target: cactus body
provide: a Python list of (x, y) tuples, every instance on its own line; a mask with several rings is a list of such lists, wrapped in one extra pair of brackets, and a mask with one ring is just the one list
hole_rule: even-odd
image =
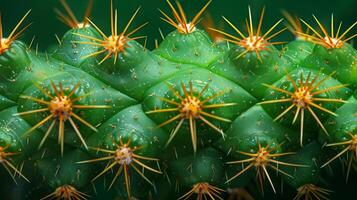
[[(166, 20), (178, 29), (166, 36), (157, 48), (151, 51), (142, 46), (128, 29), (118, 34), (115, 24), (117, 15), (112, 13), (112, 36), (107, 36), (89, 19), (86, 26), (77, 26), (67, 32), (56, 49), (51, 53), (38, 53), (14, 38), (8, 49), (0, 45), (0, 162), (4, 167), (0, 170), (1, 185), (14, 184), (21, 189), (20, 198), (107, 199), (171, 199), (202, 198), (215, 199), (228, 198), (233, 188), (244, 188), (252, 193), (257, 199), (277, 193), (281, 182), (288, 188), (289, 194), (297, 192), (297, 199), (313, 195), (323, 198), (333, 189), (333, 183), (325, 184), (332, 175), (326, 166), (339, 168), (334, 159), (340, 156), (347, 167), (347, 177), (356, 175), (357, 129), (357, 102), (356, 98), (357, 74), (356, 49), (344, 41), (333, 47), (320, 44), (314, 39), (299, 39), (285, 44), (281, 50), (276, 48), (268, 35), (247, 30), (250, 36), (234, 41), (235, 37), (219, 30), (212, 30), (224, 35), (227, 41), (213, 42), (207, 32), (196, 27), (198, 21), (187, 22), (184, 15), (178, 15), (171, 21), (167, 15)], [(252, 196), (242, 192), (237, 195), (248, 199)], [(10, 193), (6, 193), (6, 198), (14, 198)], [(225, 19), (232, 28), (232, 23)]]

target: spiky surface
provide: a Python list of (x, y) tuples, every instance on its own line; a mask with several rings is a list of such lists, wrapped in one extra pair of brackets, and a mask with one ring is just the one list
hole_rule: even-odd
[[(348, 36), (354, 25), (339, 34), (334, 32), (334, 25), (330, 35), (316, 18), (325, 38), (303, 20), (301, 25), (288, 16), (299, 39), (285, 44), (281, 51), (272, 45), (281, 43), (270, 41), (285, 29), (278, 29), (279, 21), (266, 31), (262, 31), (263, 11), (255, 28), (250, 8), (246, 28), (247, 34), (224, 17), (228, 25), (235, 30), (238, 37), (212, 27), (209, 32), (220, 39), (213, 43), (207, 33), (198, 27), (198, 22), (209, 1), (190, 22), (181, 5), (177, 3), (177, 9), (169, 2), (174, 18), (163, 12), (163, 19), (177, 29), (169, 34), (156, 49), (150, 51), (135, 40), (146, 37), (133, 35), (144, 26), (132, 27), (132, 22), (139, 13), (137, 9), (122, 30), (117, 27), (118, 15), (112, 3), (110, 14), (110, 35), (98, 27), (93, 19), (84, 18), (84, 22), (78, 22), (65, 2), (61, 0), (68, 15), (58, 11), (59, 18), (72, 28), (63, 37), (54, 53), (38, 53), (17, 40), (24, 29), (20, 28), (28, 13), (20, 21), (8, 37), (4, 37), (2, 25), (0, 35), (0, 138), (1, 188), (21, 188), (20, 198), (43, 199), (191, 199), (271, 198), (271, 194), (290, 191), (280, 198), (306, 199), (325, 198), (334, 190), (336, 172), (341, 164), (346, 167), (345, 179), (349, 185), (356, 175), (357, 139), (357, 102), (356, 98), (357, 76), (357, 52), (347, 41), (356, 35)], [(1, 192), (7, 200), (13, 198), (14, 192)], [(302, 33), (302, 25), (306, 25), (314, 34)]]

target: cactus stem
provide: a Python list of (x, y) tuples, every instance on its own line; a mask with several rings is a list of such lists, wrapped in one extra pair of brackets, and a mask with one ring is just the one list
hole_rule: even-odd
[(136, 165), (139, 165), (142, 169), (146, 169), (155, 173), (162, 174), (161, 170), (157, 170), (146, 165), (140, 160), (150, 161), (154, 161), (158, 162), (159, 159), (139, 155), (134, 152), (144, 147), (142, 146), (136, 147), (131, 147), (131, 142), (129, 139), (127, 143), (124, 143), (122, 139), (120, 139), (120, 143), (115, 143), (116, 150), (103, 149), (99, 148), (90, 148), (99, 152), (106, 153), (110, 154), (110, 156), (77, 162), (79, 164), (90, 163), (108, 160), (110, 160), (104, 170), (91, 180), (92, 182), (99, 178), (117, 165), (119, 165), (117, 172), (112, 181), (109, 187), (109, 190), (117, 179), (122, 173), (124, 171), (125, 182), (128, 198), (131, 199), (130, 185), (129, 174), (129, 167), (133, 168), (137, 173), (151, 185), (153, 184)]
[(321, 199), (325, 199), (328, 200), (327, 195), (333, 191), (329, 190), (326, 189), (322, 188), (321, 188), (313, 184), (306, 184), (301, 186), (296, 190), (298, 191), (296, 196), (295, 196), (293, 200), (298, 200), (302, 199), (307, 200)]
[(209, 199), (214, 200), (217, 199), (222, 200), (224, 199), (220, 197), (222, 191), (223, 192), (225, 191), (217, 187), (213, 186), (206, 182), (199, 182), (201, 183), (197, 183), (192, 186), (192, 189), (178, 199), (178, 200), (185, 199), (189, 199), (193, 194), (197, 194), (197, 199), (199, 200), (208, 199), (207, 197), (209, 197)]
[(270, 45), (278, 44), (282, 44), (285, 42), (276, 42), (272, 43), (268, 41), (270, 40), (278, 35), (287, 29), (287, 27), (274, 33), (270, 35), (270, 34), (283, 20), (282, 18), (277, 22), (266, 32), (262, 33), (261, 29), (264, 15), (265, 11), (265, 7), (262, 9), (257, 30), (254, 33), (251, 11), (250, 7), (248, 7), (249, 15), (249, 23), (247, 18), (246, 21), (246, 27), (248, 34), (247, 36), (242, 33), (231, 21), (224, 17), (222, 18), (238, 33), (238, 37), (234, 36), (223, 31), (212, 28), (209, 29), (223, 35), (229, 38), (224, 39), (233, 43), (245, 48), (245, 51), (238, 55), (236, 58), (237, 59), (242, 56), (249, 52), (255, 52), (259, 60), (262, 61), (260, 51), (267, 50), (266, 47)]
[(102, 53), (107, 52), (103, 59), (98, 63), (101, 64), (112, 56), (114, 55), (114, 64), (115, 64), (120, 53), (125, 53), (125, 49), (127, 42), (131, 40), (135, 40), (143, 38), (146, 38), (146, 36), (142, 36), (131, 38), (129, 37), (149, 23), (145, 23), (128, 33), (128, 29), (139, 11), (140, 7), (136, 10), (127, 24), (124, 29), (123, 32), (118, 34), (117, 19), (118, 17), (116, 9), (114, 13), (113, 4), (111, 0), (111, 13), (110, 18), (111, 35), (107, 36), (104, 32), (89, 19), (87, 18), (88, 22), (101, 34), (104, 39), (100, 39), (76, 33), (72, 33), (83, 38), (92, 40), (92, 42), (74, 41), (74, 43), (85, 44), (105, 48), (99, 51), (86, 55), (81, 58), (84, 59), (95, 56)]
[(342, 23), (341, 21), (339, 25), (336, 34), (334, 31), (334, 18), (332, 14), (331, 17), (331, 23), (330, 34), (328, 33), (327, 28), (324, 27), (317, 18), (316, 18), (314, 14), (313, 17), (317, 23), (319, 27), (322, 32), (322, 34), (320, 33), (309, 24), (305, 21), (301, 19), (301, 20), (314, 34), (315, 35), (310, 35), (307, 33), (303, 33), (299, 31), (295, 32), (298, 34), (304, 37), (309, 38), (309, 40), (315, 43), (323, 46), (327, 48), (327, 49), (340, 48), (342, 47), (344, 43), (352, 39), (357, 36), (357, 34), (352, 35), (352, 36), (345, 39), (344, 38), (353, 28), (357, 23), (357, 22), (353, 23), (347, 30), (340, 35), (339, 36)]
[(9, 36), (6, 39), (3, 34), (2, 22), (2, 18), (0, 13), (0, 55), (4, 53), (7, 49), (9, 49), (13, 41), (15, 41), (31, 24), (31, 23), (27, 25), (19, 31), (17, 32), (18, 29), (21, 25), (23, 21), (24, 21), (31, 11), (30, 9), (21, 19), (14, 28), (11, 32)]
[(300, 79), (297, 83), (288, 73), (287, 78), (293, 86), (295, 91), (291, 92), (277, 87), (272, 85), (264, 84), (263, 85), (271, 89), (285, 94), (291, 97), (274, 100), (269, 100), (258, 103), (263, 104), (282, 103), (289, 102), (293, 103), (273, 120), (278, 120), (284, 116), (292, 109), (295, 107), (297, 108), (293, 121), (294, 124), (299, 114), (300, 116), (300, 145), (303, 145), (304, 110), (308, 110), (313, 117), (326, 134), (328, 135), (328, 133), (324, 126), (321, 122), (316, 114), (313, 110), (312, 107), (332, 115), (336, 116), (337, 114), (313, 102), (328, 102), (343, 103), (347, 102), (341, 99), (319, 98), (313, 97), (316, 95), (339, 89), (348, 86), (345, 84), (338, 85), (322, 89), (318, 89), (319, 86), (326, 81), (331, 78), (334, 73), (332, 73), (320, 81), (316, 82), (319, 77), (320, 73), (318, 74), (310, 81), (311, 71), (305, 81), (303, 76), (304, 75), (300, 74)]
[(40, 199), (40, 200), (59, 199), (69, 200), (73, 199), (80, 200), (85, 200), (90, 196), (84, 193), (79, 191), (75, 188), (72, 186), (68, 185), (65, 185), (58, 187), (54, 192)]
[(164, 17), (160, 18), (164, 21), (176, 28), (178, 32), (185, 34), (188, 34), (193, 32), (196, 30), (196, 26), (199, 22), (201, 16), (207, 8), (211, 2), (213, 0), (208, 1), (205, 5), (195, 16), (189, 23), (187, 20), (186, 15), (181, 5), (178, 1), (176, 1), (176, 5), (177, 5), (179, 11), (176, 10), (169, 0), (167, 0), (167, 2), (173, 14), (174, 18), (175, 19), (173, 19), (166, 14), (166, 13), (159, 9), (159, 10), (162, 14)]
[[(276, 191), (266, 167), (270, 167), (278, 172), (288, 176), (293, 177), (290, 175), (278, 168), (278, 165), (281, 165), (293, 167), (309, 167), (305, 165), (304, 165), (288, 163), (280, 161), (274, 159), (272, 158), (283, 156), (294, 154), (294, 152), (280, 153), (271, 154), (272, 149), (271, 149), (268, 144), (266, 147), (262, 147), (259, 143), (258, 145), (258, 151), (255, 153), (250, 153), (239, 151), (240, 154), (251, 157), (247, 159), (227, 162), (227, 164), (236, 164), (251, 163), (246, 167), (228, 180), (225, 182), (227, 183), (231, 181), (239, 176), (248, 170), (253, 167), (255, 167), (257, 171), (257, 179), (259, 180), (260, 186), (261, 191), (263, 192), (263, 181), (267, 178), (274, 192), (275, 193), (277, 192)], [(277, 166), (276, 167), (271, 164), (276, 164)]]
[(351, 139), (346, 141), (328, 144), (326, 145), (327, 147), (338, 146), (346, 146), (344, 149), (339, 152), (339, 153), (329, 160), (324, 164), (320, 167), (322, 168), (326, 166), (336, 159), (341, 156), (347, 152), (351, 152), (351, 155), (349, 156), (348, 167), (346, 178), (346, 182), (347, 182), (353, 159), (356, 159), (357, 161), (357, 134), (348, 133), (350, 134), (348, 135), (352, 138)]
[[(20, 170), (11, 163), (8, 159), (8, 157), (20, 154), (19, 152), (8, 152), (7, 149), (11, 146), (8, 144), (4, 147), (0, 146), (0, 162), (6, 170), (10, 175), (14, 182), (17, 184), (16, 180), (15, 179), (15, 175), (17, 174), (27, 181), (27, 182), (31, 182), (21, 173), (21, 168)], [(12, 174), (11, 170), (15, 171), (14, 172), (14, 174)]]
[(146, 112), (148, 114), (160, 113), (173, 112), (178, 112), (178, 114), (157, 126), (161, 127), (171, 123), (179, 119), (179, 122), (174, 130), (170, 135), (169, 139), (166, 144), (166, 146), (170, 144), (180, 128), (184, 120), (189, 120), (189, 124), (192, 142), (194, 152), (196, 152), (197, 148), (196, 120), (199, 119), (221, 134), (224, 139), (224, 134), (222, 130), (210, 122), (204, 117), (208, 117), (220, 121), (226, 122), (230, 122), (230, 120), (212, 114), (204, 111), (205, 109), (226, 107), (227, 106), (233, 106), (237, 103), (224, 103), (204, 105), (209, 101), (218, 97), (226, 93), (226, 91), (222, 91), (202, 100), (201, 99), (202, 96), (208, 88), (208, 84), (198, 93), (200, 94), (195, 95), (193, 89), (192, 80), (189, 83), (189, 91), (187, 91), (185, 84), (181, 82), (181, 87), (184, 94), (182, 95), (175, 89), (170, 85), (168, 85), (169, 90), (180, 100), (178, 102), (161, 97), (159, 98), (164, 102), (177, 106), (174, 108), (170, 108), (158, 109)]
[(75, 16), (73, 12), (65, 0), (60, 0), (61, 3), (65, 10), (67, 14), (67, 16), (57, 9), (55, 9), (56, 14), (58, 19), (68, 26), (73, 29), (80, 28), (84, 28), (89, 26), (88, 21), (88, 19), (92, 10), (93, 6), (93, 0), (89, 0), (85, 13), (84, 17), (82, 21), (83, 22), (79, 22)]
[(36, 129), (52, 119), (53, 120), (46, 132), (40, 143), (38, 148), (40, 149), (49, 135), (53, 128), (57, 119), (59, 122), (59, 128), (58, 141), (61, 146), (61, 155), (63, 155), (64, 145), (64, 123), (68, 120), (75, 131), (81, 142), (86, 148), (88, 148), (85, 141), (80, 132), (72, 117), (76, 119), (96, 132), (97, 130), (95, 127), (79, 116), (73, 112), (73, 109), (101, 109), (110, 108), (109, 106), (103, 105), (74, 105), (75, 102), (88, 95), (79, 96), (81, 97), (71, 98), (80, 86), (80, 83), (77, 83), (68, 94), (65, 94), (61, 82), (59, 85), (59, 91), (55, 84), (51, 80), (51, 85), (55, 95), (52, 95), (48, 92), (39, 86), (35, 84), (39, 91), (51, 100), (47, 101), (28, 96), (20, 96), (20, 98), (28, 99), (47, 106), (46, 108), (43, 108), (17, 113), (13, 115), (26, 115), (45, 112), (50, 112), (51, 114), (46, 117), (31, 128), (22, 136), (26, 136), (31, 133)]

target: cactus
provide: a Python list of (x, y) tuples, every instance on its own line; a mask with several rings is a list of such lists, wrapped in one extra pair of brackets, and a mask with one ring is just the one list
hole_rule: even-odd
[[(175, 28), (152, 52), (139, 43), (140, 38), (146, 44), (146, 37), (135, 34), (147, 24), (136, 27), (131, 25), (139, 13), (138, 8), (122, 30), (118, 29), (118, 13), (111, 1), (109, 34), (96, 25), (95, 20), (89, 18), (92, 2), (90, 0), (83, 21), (78, 21), (65, 1), (61, 0), (66, 12), (56, 11), (60, 20), (72, 28), (63, 36), (57, 48), (50, 53), (39, 53), (17, 39), (30, 25), (23, 25), (31, 12), (28, 11), (6, 38), (0, 21), (0, 152), (2, 197), (6, 199), (194, 199), (262, 199), (267, 198), (326, 199), (339, 182), (334, 180), (343, 166), (347, 184), (353, 184), (356, 172), (357, 150), (357, 60), (357, 50), (347, 42), (357, 35), (351, 33), (357, 21), (344, 31), (339, 24), (337, 28), (332, 15), (330, 31), (314, 16), (318, 28), (285, 13), (289, 26), (278, 30), (283, 19), (273, 25), (263, 33), (262, 26), (265, 11), (263, 7), (256, 28), (250, 7), (245, 30), (223, 16), (226, 26), (236, 32), (231, 34), (215, 27), (212, 20), (204, 23), (205, 30), (199, 28), (199, 22), (210, 1), (206, 3), (192, 20), (188, 20), (181, 5), (166, 1), (174, 16), (160, 10), (163, 20)], [(278, 49), (275, 45), (284, 43), (271, 40), (287, 29), (291, 30), (297, 38)]]

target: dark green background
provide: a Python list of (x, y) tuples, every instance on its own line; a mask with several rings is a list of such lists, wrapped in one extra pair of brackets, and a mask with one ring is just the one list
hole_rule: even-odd
[[(264, 4), (267, 9), (264, 24), (265, 30), (282, 17), (281, 10), (284, 9), (303, 18), (316, 25), (312, 20), (312, 14), (314, 14), (325, 24), (329, 24), (332, 12), (337, 20), (342, 20), (344, 29), (356, 21), (357, 0), (214, 0), (208, 9), (216, 21), (222, 21), (221, 15), (224, 15), (234, 23), (241, 27), (248, 12), (247, 7), (251, 5), (256, 23), (261, 9)], [(58, 8), (63, 9), (58, 0), (0, 0), (0, 9), (3, 19), (3, 24), (5, 31), (5, 35), (7, 35), (28, 9), (33, 9), (26, 22), (34, 22), (21, 39), (29, 43), (34, 35), (36, 36), (35, 43), (39, 44), (40, 49), (45, 49), (49, 46), (56, 44), (55, 34), (61, 37), (69, 28), (57, 19), (54, 12), (54, 8)], [(159, 8), (170, 14), (168, 6), (164, 0), (114, 0), (115, 7), (119, 10), (119, 19), (120, 27), (124, 26), (132, 14), (139, 5), (143, 8), (135, 20), (133, 28), (145, 22), (151, 22), (138, 35), (148, 35), (148, 47), (153, 48), (155, 39), (160, 39), (158, 29), (160, 28), (166, 34), (175, 29), (161, 20), (160, 19), (161, 15), (157, 9)], [(107, 33), (109, 33), (109, 0), (94, 0), (95, 3), (92, 16), (93, 21)], [(336, 192), (331, 194), (331, 199), (347, 199), (350, 194), (345, 191), (352, 191), (350, 187), (355, 187), (356, 173), (349, 179), (354, 181), (346, 186), (344, 182), (339, 179), (329, 181), (335, 181), (337, 185), (341, 185), (341, 188), (330, 188)], [(203, 0), (183, 0), (182, 3), (189, 16), (193, 15), (207, 2)], [(87, 4), (87, 0), (67, 0), (78, 17), (82, 17)], [(289, 32), (285, 32), (280, 36), (280, 40), (292, 40), (293, 38)], [(344, 177), (342, 170), (338, 169), (335, 177)]]
[[(241, 27), (248, 12), (247, 5), (251, 5), (256, 23), (261, 9), (264, 4), (267, 8), (264, 23), (265, 30), (282, 17), (281, 10), (284, 9), (301, 17), (312, 23), (312, 14), (314, 14), (325, 24), (329, 25), (331, 13), (334, 13), (336, 20), (343, 20), (343, 27), (345, 28), (356, 20), (355, 14), (357, 7), (357, 0), (251, 0), (214, 0), (208, 9), (216, 21), (222, 21), (221, 15), (224, 15), (233, 22)], [(36, 36), (35, 43), (38, 43), (40, 49), (45, 49), (50, 45), (56, 43), (55, 34), (60, 37), (64, 34), (68, 27), (58, 20), (54, 12), (54, 8), (58, 8), (63, 9), (58, 0), (0, 0), (0, 8), (3, 18), (3, 24), (6, 35), (10, 31), (27, 10), (32, 9), (28, 21), (35, 22), (21, 39), (29, 43), (34, 35)], [(124, 26), (132, 14), (138, 6), (142, 6), (142, 10), (137, 17), (132, 28), (145, 22), (150, 22), (138, 35), (148, 35), (148, 47), (153, 48), (155, 38), (160, 39), (158, 29), (161, 28), (165, 35), (174, 29), (160, 19), (161, 15), (158, 10), (159, 8), (169, 13), (168, 6), (164, 0), (114, 0), (114, 3), (119, 12), (119, 19), (120, 27)], [(109, 0), (94, 0), (94, 7), (91, 19), (108, 34), (109, 32)], [(208, 1), (200, 0), (182, 0), (183, 7), (190, 17), (195, 13)], [(82, 19), (88, 0), (67, 0), (79, 19)], [(278, 39), (283, 40), (289, 40), (293, 39), (290, 33), (286, 32)]]

